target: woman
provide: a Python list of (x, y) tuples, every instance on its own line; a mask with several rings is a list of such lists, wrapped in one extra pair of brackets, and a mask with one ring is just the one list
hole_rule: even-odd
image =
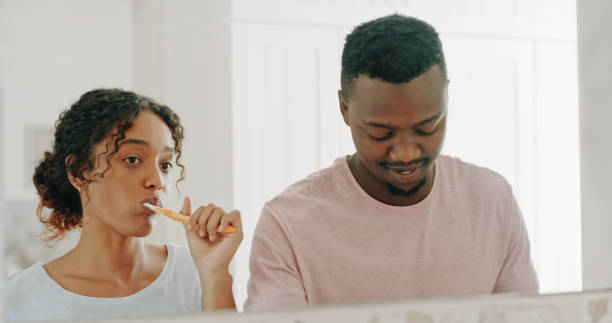
[[(143, 238), (151, 233), (156, 215), (142, 205), (147, 202), (161, 207), (173, 183), (170, 170), (175, 164), (181, 168), (181, 181), (184, 177), (184, 169), (180, 162), (182, 151), (183, 129), (178, 116), (169, 108), (134, 93), (115, 89), (98, 89), (86, 93), (58, 118), (52, 152), (46, 152), (32, 179), (41, 198), (37, 213), (46, 230), (47, 239), (61, 239), (67, 231), (81, 229), (80, 239), (76, 247), (65, 255), (46, 264), (36, 264), (9, 278), (5, 291), (5, 317), (11, 321), (58, 320), (116, 317), (173, 315), (235, 307), (232, 291), (232, 278), (228, 271), (229, 264), (243, 237), (239, 211), (225, 212), (211, 203), (192, 212), (190, 198), (185, 198), (181, 212), (191, 217), (185, 227), (189, 247), (169, 244), (161, 246), (145, 243)], [(224, 227), (234, 225), (238, 231), (227, 235), (216, 232), (218, 226)], [(45, 208), (51, 211), (44, 215)]]

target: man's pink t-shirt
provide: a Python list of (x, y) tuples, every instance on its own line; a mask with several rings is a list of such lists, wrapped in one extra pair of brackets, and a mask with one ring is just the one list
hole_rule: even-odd
[(253, 309), (304, 306), (320, 304), (366, 302), (383, 300), (512, 292), (537, 292), (538, 282), (530, 257), (529, 240), (521, 214), (509, 184), (502, 176), (488, 169), (475, 166), (455, 158), (440, 155), (435, 162), (435, 177), (431, 192), (424, 200), (412, 206), (391, 206), (374, 199), (361, 188), (349, 169), (346, 157), (338, 158), (331, 167), (321, 170), (298, 182), (265, 204), (255, 232), (251, 248), (248, 294), (245, 309)]

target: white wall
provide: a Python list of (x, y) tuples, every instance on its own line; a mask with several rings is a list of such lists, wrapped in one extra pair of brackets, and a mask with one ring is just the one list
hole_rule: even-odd
[[(140, 15), (141, 27), (135, 26), (147, 40), (142, 42), (143, 54), (152, 49), (160, 52), (150, 56), (149, 62), (134, 63), (136, 67), (140, 66), (140, 73), (135, 74), (138, 87), (144, 93), (151, 91), (153, 96), (168, 104), (180, 117), (185, 130), (182, 163), (186, 168), (186, 180), (179, 183), (180, 197), (174, 194), (170, 197), (169, 206), (176, 209), (181, 209), (184, 195), (190, 196), (194, 207), (210, 203), (220, 206), (227, 210), (233, 209), (232, 139), (230, 99), (230, 49), (229, 2), (222, 0), (207, 1), (191, 0), (176, 1), (170, 0), (149, 2), (137, 0), (135, 11)], [(159, 243), (167, 242), (186, 243), (182, 226), (167, 222), (160, 226), (150, 240)]]
[[(4, 15), (4, 3), (0, 0), (0, 75), (3, 74), (2, 54), (1, 50), (4, 46), (2, 39), (6, 39), (6, 27)], [(6, 228), (4, 225), (4, 217), (0, 215), (0, 249), (4, 255), (5, 235)], [(0, 124), (4, 124), (3, 92), (4, 88), (2, 82), (0, 82)], [(5, 210), (4, 191), (4, 185), (0, 185), (0, 211)], [(4, 168), (4, 158), (2, 153), (0, 153), (0, 183), (4, 183), (4, 172), (2, 171)], [(5, 277), (5, 265), (4, 256), (0, 256), (0, 278)], [(4, 316), (4, 293), (0, 293), (0, 315)], [(4, 287), (4, 279), (0, 279), (0, 291), (2, 291)], [(3, 144), (0, 140), (0, 152), (3, 151)]]
[(582, 202), (583, 288), (612, 287), (612, 172), (610, 168), (612, 164), (612, 150), (610, 124), (612, 117), (612, 34), (612, 0), (580, 0), (578, 4), (578, 40), (581, 142), (581, 172)]
[(3, 86), (2, 98), (5, 116), (2, 126), (2, 154), (4, 158), (4, 188), (8, 200), (30, 200), (36, 197), (31, 178), (37, 156), (33, 156), (32, 145), (29, 130), (51, 130), (60, 113), (86, 91), (96, 87), (119, 87), (132, 88), (132, 63), (131, 2), (118, 0), (100, 2), (72, 0), (50, 1), (23, 0), (19, 1), (3, 1), (2, 18), (6, 36), (2, 40), (2, 73), (0, 80)]
[(229, 10), (230, 2), (221, 0), (198, 1), (200, 0), (176, 1), (169, 0), (164, 2), (164, 13), (163, 17), (164, 31), (167, 103), (179, 114), (185, 127), (184, 160), (188, 167), (186, 180), (181, 189), (185, 194), (191, 194), (192, 200), (202, 203), (212, 202), (225, 208), (233, 207), (231, 128), (230, 79), (230, 41)]
[(166, 102), (166, 72), (165, 57), (166, 57), (163, 19), (164, 11), (164, 4), (163, 0), (133, 0), (133, 8), (132, 12), (133, 22), (132, 26), (133, 38), (133, 88), (135, 92), (141, 94), (154, 98), (160, 102)]
[(4, 230), (3, 239), (7, 250), (3, 248), (5, 264), (10, 263), (7, 273), (20, 269), (17, 264), (45, 261), (61, 254), (73, 245), (77, 236), (72, 235), (51, 250), (37, 236), (41, 227), (34, 214), (38, 200), (31, 179), (35, 166), (42, 156), (43, 150), (49, 150), (54, 124), (60, 113), (86, 91), (98, 87), (122, 87), (130, 90), (132, 83), (132, 2), (120, 0), (98, 1), (64, 0), (54, 1), (19, 0), (0, 1), (0, 21), (2, 32), (0, 39), (0, 106), (2, 115), (0, 127), (1, 188), (2, 221), (10, 230)]

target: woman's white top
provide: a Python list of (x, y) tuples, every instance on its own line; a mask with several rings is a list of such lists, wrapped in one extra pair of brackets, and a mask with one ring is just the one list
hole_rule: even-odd
[(193, 314), (202, 312), (201, 301), (201, 288), (198, 274), (187, 247), (178, 245), (167, 244), (168, 257), (160, 275), (151, 283), (143, 289), (136, 293), (125, 297), (105, 298), (85, 296), (71, 292), (63, 288), (49, 276), (40, 262), (10, 277), (5, 285), (4, 295), (5, 303), (5, 318), (8, 322), (50, 320), (56, 321), (127, 317), (145, 317)]

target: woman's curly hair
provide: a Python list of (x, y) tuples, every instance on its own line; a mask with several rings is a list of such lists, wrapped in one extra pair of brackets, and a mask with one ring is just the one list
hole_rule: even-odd
[[(52, 152), (45, 152), (44, 157), (33, 173), (33, 181), (41, 200), (37, 209), (37, 216), (44, 225), (43, 235), (47, 241), (62, 239), (67, 231), (80, 227), (83, 215), (80, 194), (69, 180), (68, 173), (88, 184), (93, 180), (84, 178), (83, 173), (94, 169), (100, 157), (105, 154), (108, 162), (119, 147), (119, 141), (125, 138), (125, 131), (129, 129), (141, 111), (148, 110), (159, 116), (170, 129), (175, 144), (176, 162), (181, 169), (181, 176), (177, 183), (184, 179), (185, 168), (180, 162), (182, 151), (183, 129), (179, 117), (169, 107), (159, 104), (147, 97), (119, 89), (95, 89), (84, 94), (68, 109), (62, 112), (55, 124), (55, 137)], [(114, 145), (106, 144), (106, 150), (97, 156), (93, 156), (94, 147), (110, 135)], [(51, 209), (50, 215), (44, 217), (43, 212), (44, 207)], [(110, 162), (102, 173), (93, 175), (103, 177), (110, 166)]]

